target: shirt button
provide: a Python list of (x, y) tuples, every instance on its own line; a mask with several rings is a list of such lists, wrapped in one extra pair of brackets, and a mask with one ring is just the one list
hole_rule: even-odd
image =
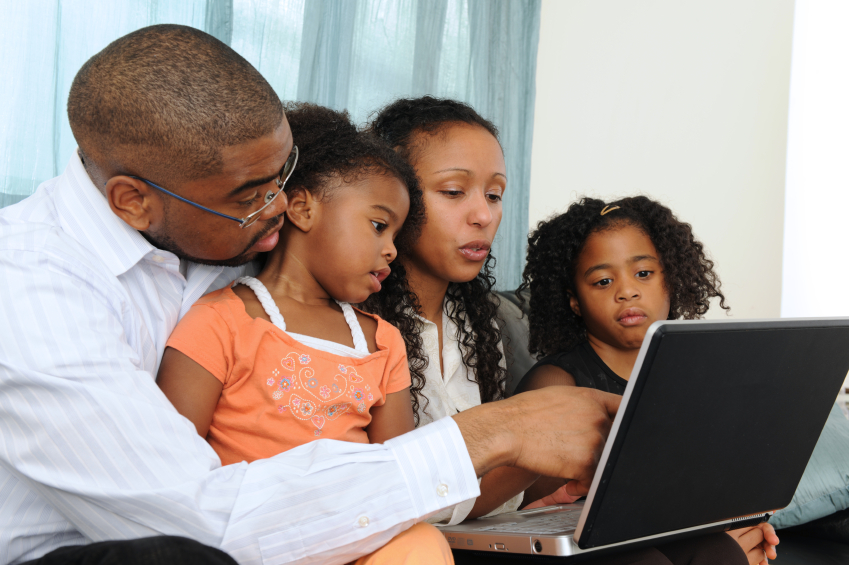
[(440, 483), (437, 488), (437, 494), (441, 497), (445, 497), (448, 495), (449, 489), (448, 485), (444, 484), (445, 483)]
[(165, 259), (161, 256), (157, 255), (153, 255), (152, 258), (152, 260), (158, 263), (162, 263)]
[(370, 522), (367, 516), (362, 516), (358, 519), (357, 523), (359, 527), (364, 528), (368, 526)]

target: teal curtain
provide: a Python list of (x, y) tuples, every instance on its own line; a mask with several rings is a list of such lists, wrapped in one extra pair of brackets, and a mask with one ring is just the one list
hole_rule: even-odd
[(257, 67), (284, 100), (311, 101), (350, 112), (355, 121), (364, 122), (376, 110), (397, 97), (428, 94), (467, 101), (500, 128), (509, 178), (504, 204), (504, 216), (494, 248), (500, 289), (516, 288), (523, 264), (528, 224), (528, 200), (540, 0), (186, 0), (178, 2), (163, 0), (38, 0), (22, 2), (3, 0), (0, 40), (0, 70), (4, 79), (0, 84), (0, 207), (12, 204), (31, 194), (41, 182), (61, 173), (75, 147), (65, 110), (70, 83), (81, 64), (111, 41), (135, 29), (157, 23), (178, 23), (203, 29), (228, 44)]

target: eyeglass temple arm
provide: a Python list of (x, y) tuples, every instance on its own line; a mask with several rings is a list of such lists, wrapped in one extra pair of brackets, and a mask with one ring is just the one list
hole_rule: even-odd
[(129, 175), (127, 176), (141, 181), (179, 200), (198, 208), (214, 214), (218, 216), (238, 222), (241, 226), (247, 219), (241, 219), (221, 213), (193, 202), (159, 186), (152, 182), (137, 176)]

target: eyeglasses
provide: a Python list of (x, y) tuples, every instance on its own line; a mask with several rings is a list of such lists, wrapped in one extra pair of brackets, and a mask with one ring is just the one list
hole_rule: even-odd
[(270, 190), (264, 195), (264, 203), (262, 207), (244, 218), (239, 218), (221, 213), (191, 201), (176, 194), (148, 180), (138, 176), (128, 175), (129, 177), (142, 181), (156, 189), (177, 199), (193, 206), (221, 217), (229, 219), (238, 222), (241, 228), (246, 228), (252, 225), (257, 221), (264, 210), (269, 207), (284, 189), (286, 183), (289, 179), (293, 172), (297, 163), (299, 152), (297, 146), (294, 146), (276, 182), (278, 188), (277, 192)]

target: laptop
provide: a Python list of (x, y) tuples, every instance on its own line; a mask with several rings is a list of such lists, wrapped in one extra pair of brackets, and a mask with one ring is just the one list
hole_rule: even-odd
[(774, 511), (789, 505), (849, 368), (849, 318), (752, 321), (659, 321), (649, 327), (587, 497), (576, 503), (508, 513), (441, 528), (452, 549), (489, 552), (570, 557), (657, 545), (674, 539), (739, 528), (768, 520)]

